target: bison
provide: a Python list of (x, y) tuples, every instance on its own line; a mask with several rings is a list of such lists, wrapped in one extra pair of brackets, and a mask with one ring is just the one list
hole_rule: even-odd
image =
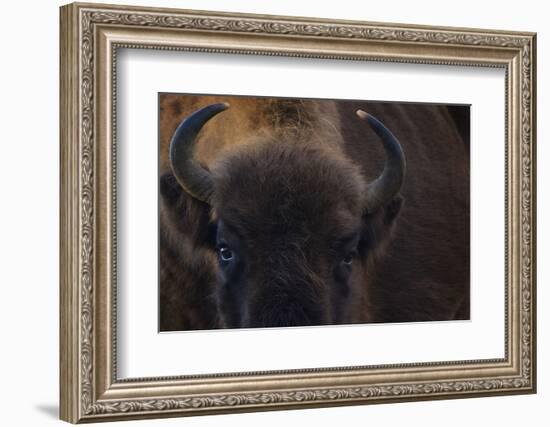
[(466, 107), (434, 105), (249, 98), (231, 98), (231, 108), (223, 98), (162, 95), (161, 100), (161, 151), (169, 155), (161, 156), (160, 207), (160, 331), (223, 328), (264, 327), (465, 319), (469, 318), (469, 143)]

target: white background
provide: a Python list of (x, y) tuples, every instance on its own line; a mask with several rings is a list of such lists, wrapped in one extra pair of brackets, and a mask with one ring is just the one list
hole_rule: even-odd
[[(224, 372), (255, 371), (459, 360), (504, 358), (504, 116), (504, 69), (317, 60), (313, 59), (248, 56), (231, 57), (211, 54), (126, 49), (119, 53), (117, 105), (118, 185), (117, 285), (119, 378), (131, 378)], [(471, 321), (438, 322), (315, 327), (157, 333), (158, 266), (157, 261), (158, 242), (157, 177), (158, 91), (162, 92), (229, 93), (245, 95), (310, 97), (466, 104), (472, 104), (471, 194), (472, 206)], [(224, 348), (222, 359), (211, 349)], [(493, 166), (490, 175), (483, 169), (488, 163)], [(338, 84), (326, 85), (327, 80)]]
[[(2, 42), (0, 148), (0, 185), (2, 199), (0, 229), (1, 260), (0, 271), (0, 317), (2, 328), (2, 350), (0, 354), (0, 389), (2, 405), (2, 424), (37, 426), (57, 424), (58, 378), (58, 85), (58, 1), (28, 1), (3, 5)], [(550, 267), (544, 261), (550, 254), (550, 244), (542, 237), (550, 235), (548, 223), (542, 219), (550, 216), (550, 197), (547, 190), (550, 174), (542, 165), (550, 163), (550, 152), (544, 143), (550, 136), (546, 122), (539, 120), (538, 139), (539, 168), (538, 239), (540, 262), (538, 276), (539, 319), (538, 324), (539, 391), (537, 395), (500, 397), (308, 410), (258, 413), (170, 420), (130, 422), (123, 425), (176, 425), (201, 426), (228, 425), (250, 426), (257, 425), (306, 424), (331, 426), (345, 422), (378, 425), (397, 425), (401, 423), (416, 426), (475, 426), (487, 424), (502, 426), (520, 425), (547, 425), (550, 381), (547, 367), (550, 351), (550, 339), (547, 335), (550, 317), (547, 305), (550, 300), (547, 289)], [(134, 0), (135, 4), (335, 18), (538, 31), (538, 94), (538, 117), (548, 117), (550, 113), (546, 75), (550, 75), (548, 12), (543, 9), (543, 2), (530, 1), (516, 2), (503, 1), (487, 3), (466, 0), (451, 3), (428, 1), (359, 2), (352, 0), (333, 2), (316, 2), (289, 0), (266, 2), (230, 0), (144, 1)]]

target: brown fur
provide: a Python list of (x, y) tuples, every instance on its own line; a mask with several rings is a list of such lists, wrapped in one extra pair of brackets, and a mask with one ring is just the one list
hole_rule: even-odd
[[(242, 309), (250, 325), (304, 324), (315, 317), (317, 324), (335, 323), (379, 322), (462, 319), (469, 318), (469, 140), (463, 127), (457, 127), (457, 118), (464, 119), (463, 109), (452, 112), (445, 106), (386, 103), (285, 100), (256, 98), (164, 95), (160, 97), (161, 240), (160, 245), (160, 308), (161, 330), (201, 329), (226, 326), (241, 326), (231, 322), (231, 311), (224, 306), (232, 297), (254, 302)], [(178, 186), (170, 172), (166, 153), (173, 131), (183, 118), (202, 106), (227, 100), (232, 107), (205, 125), (198, 138), (197, 157), (215, 176), (216, 196), (212, 213), (208, 206), (191, 198)], [(408, 170), (401, 193), (406, 202), (399, 196), (378, 212), (360, 219), (365, 185), (379, 174), (385, 160), (379, 139), (354, 113), (357, 108), (362, 108), (380, 119), (399, 139), (407, 156)], [(211, 215), (238, 228), (239, 239), (247, 251), (248, 273), (255, 286), (231, 295), (217, 285), (218, 268), (214, 250), (215, 238)], [(358, 218), (363, 224), (359, 261), (354, 262), (349, 295), (336, 295), (327, 288), (330, 277), (330, 246), (345, 230), (357, 225)], [(335, 313), (344, 299), (349, 303), (344, 313)]]

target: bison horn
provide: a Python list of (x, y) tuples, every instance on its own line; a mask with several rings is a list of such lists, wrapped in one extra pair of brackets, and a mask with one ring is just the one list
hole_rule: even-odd
[(366, 212), (371, 213), (390, 202), (397, 194), (401, 188), (406, 169), (406, 161), (404, 153), (398, 140), (381, 122), (371, 115), (361, 110), (357, 110), (356, 114), (360, 118), (367, 121), (376, 134), (382, 139), (386, 155), (385, 165), (382, 174), (368, 185), (366, 199)]
[(197, 135), (206, 122), (219, 113), (227, 109), (230, 105), (226, 103), (219, 103), (207, 106), (195, 112), (182, 121), (176, 130), (172, 138), (170, 145), (170, 162), (172, 170), (178, 182), (187, 193), (196, 199), (211, 204), (213, 193), (214, 195), (214, 184), (210, 173), (197, 162), (195, 158), (195, 145)]

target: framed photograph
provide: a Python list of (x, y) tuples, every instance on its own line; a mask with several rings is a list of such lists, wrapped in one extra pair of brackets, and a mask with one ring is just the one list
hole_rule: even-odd
[(534, 393), (536, 389), (535, 252), (536, 221), (535, 124), (536, 36), (529, 33), (87, 4), (72, 4), (61, 7), (61, 172), (60, 395), (61, 418), (72, 423), (297, 408)]

